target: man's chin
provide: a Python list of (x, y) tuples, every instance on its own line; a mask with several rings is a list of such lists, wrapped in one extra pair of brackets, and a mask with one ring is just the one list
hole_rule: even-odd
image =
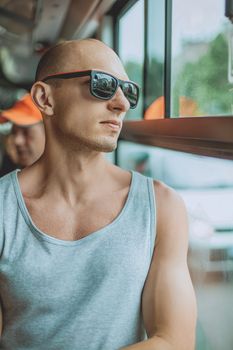
[(99, 151), (107, 153), (113, 152), (117, 147), (117, 142), (115, 143), (102, 144), (100, 147)]
[(29, 158), (25, 157), (19, 157), (18, 161), (18, 165), (23, 168), (24, 167), (26, 167), (32, 164), (32, 162)]
[(117, 146), (117, 144), (114, 145), (114, 146), (107, 148), (102, 152), (109, 153), (110, 153), (116, 150)]
[(93, 142), (89, 144), (89, 147), (93, 149), (94, 151), (101, 152), (109, 153), (114, 151), (117, 147), (117, 140), (109, 139), (99, 139), (95, 141), (97, 142)]

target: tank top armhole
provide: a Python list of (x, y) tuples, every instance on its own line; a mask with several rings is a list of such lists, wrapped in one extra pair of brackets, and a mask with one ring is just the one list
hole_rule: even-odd
[(150, 239), (150, 256), (152, 259), (155, 244), (156, 234), (156, 201), (154, 187), (153, 179), (151, 178), (147, 178), (148, 193), (149, 197), (150, 211), (150, 219), (151, 217), (150, 224), (150, 230), (151, 234)]

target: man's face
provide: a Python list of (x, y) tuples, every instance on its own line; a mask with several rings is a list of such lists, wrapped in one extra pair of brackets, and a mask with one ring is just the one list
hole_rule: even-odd
[(15, 147), (15, 155), (17, 162), (18, 166), (25, 167), (30, 165), (33, 163), (40, 157), (44, 150), (45, 140), (44, 127), (42, 123), (39, 123), (34, 125), (25, 127), (13, 125), (11, 137), (12, 137), (12, 146)]
[[(118, 139), (122, 126), (122, 122), (126, 112), (129, 108), (129, 103), (119, 86), (116, 93), (110, 100), (101, 100), (91, 95), (90, 90), (90, 76), (59, 80), (59, 85), (53, 89), (53, 95), (55, 103), (54, 110), (55, 117), (50, 118), (57, 136), (63, 139), (63, 143), (71, 143), (75, 145), (83, 146), (91, 150), (106, 152), (112, 151), (116, 148)], [(122, 80), (129, 80), (120, 61), (114, 55), (111, 51), (104, 52), (104, 47), (97, 48), (86, 48), (85, 55), (81, 63), (72, 65), (65, 70), (66, 72), (78, 70), (93, 69), (109, 73)]]

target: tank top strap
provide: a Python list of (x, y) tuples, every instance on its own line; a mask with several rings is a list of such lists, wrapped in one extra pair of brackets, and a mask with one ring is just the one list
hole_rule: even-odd
[(132, 171), (132, 187), (131, 192), (132, 198), (132, 202), (131, 208), (133, 211), (134, 218), (137, 214), (137, 216), (144, 216), (145, 220), (150, 221), (151, 246), (151, 258), (153, 254), (155, 240), (156, 236), (156, 219), (157, 221), (156, 212), (156, 201), (154, 187), (154, 182), (153, 178), (143, 175), (135, 171)]

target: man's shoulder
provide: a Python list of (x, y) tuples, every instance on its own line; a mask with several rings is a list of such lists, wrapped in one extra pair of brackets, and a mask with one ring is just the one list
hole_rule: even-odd
[(14, 171), (7, 174), (0, 178), (0, 220), (1, 224), (2, 222), (3, 215), (2, 214), (6, 207), (11, 210), (7, 211), (10, 212), (12, 212), (12, 204), (13, 206), (12, 197), (13, 199), (12, 195), (14, 192), (14, 191), (12, 187), (12, 174), (13, 176), (15, 171)]
[(13, 171), (7, 174), (0, 178), (0, 203), (5, 203), (6, 198), (10, 198), (12, 193), (14, 192), (13, 187), (13, 180), (15, 175), (16, 177), (16, 170)]
[(155, 194), (157, 205), (157, 233), (164, 237), (174, 238), (174, 234), (178, 239), (178, 232), (182, 231), (184, 236), (188, 235), (187, 234), (188, 220), (188, 216), (185, 204), (183, 199), (179, 193), (164, 183), (158, 180), (154, 180), (154, 186)]
[(12, 177), (16, 172), (16, 170), (15, 170), (11, 172), (6, 174), (0, 178), (0, 188), (2, 188), (8, 186), (12, 179)]
[(0, 178), (0, 202), (3, 203), (4, 203), (7, 198), (12, 198), (12, 194), (16, 193), (15, 192), (15, 186), (17, 174), (17, 170), (14, 170)]
[(161, 206), (163, 206), (169, 209), (169, 207), (173, 207), (174, 203), (175, 204), (179, 206), (184, 205), (184, 201), (183, 200), (179, 193), (174, 189), (163, 182), (159, 180), (153, 180), (154, 188), (155, 193), (157, 197), (161, 203)]

